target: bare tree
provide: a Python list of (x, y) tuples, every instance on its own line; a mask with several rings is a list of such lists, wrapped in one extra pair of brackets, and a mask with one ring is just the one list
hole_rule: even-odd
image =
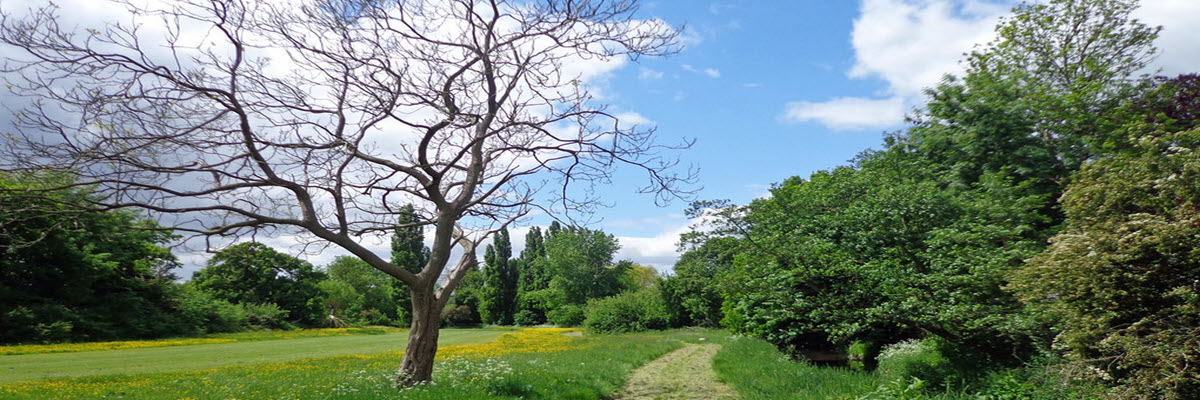
[[(690, 145), (658, 145), (652, 130), (623, 123), (587, 92), (586, 71), (569, 72), (582, 63), (601, 63), (677, 52), (677, 30), (658, 20), (635, 20), (637, 1), (609, 0), (262, 0), (176, 0), (151, 7), (128, 0), (113, 3), (128, 10), (130, 20), (89, 28), (65, 20), (57, 6), (5, 12), (0, 23), (0, 42), (6, 45), (3, 72), (8, 87), (31, 104), (15, 116), (15, 129), (4, 142), (0, 165), (4, 171), (71, 171), (78, 185), (93, 187), (101, 194), (90, 209), (136, 208), (145, 210), (173, 229), (202, 237), (302, 232), (317, 242), (339, 246), (407, 285), (412, 293), (413, 320), (397, 383), (403, 386), (430, 380), (437, 341), (439, 314), (464, 272), (476, 263), (475, 248), (492, 232), (538, 210), (560, 215), (586, 214), (598, 204), (594, 185), (607, 182), (616, 166), (624, 164), (646, 171), (649, 183), (642, 189), (660, 201), (683, 195), (695, 175), (677, 172), (673, 151)], [(421, 273), (412, 273), (367, 250), (362, 239), (395, 230), (402, 204), (421, 206), (419, 223), (434, 232), (431, 256)], [(456, 245), (465, 253), (438, 287)]]

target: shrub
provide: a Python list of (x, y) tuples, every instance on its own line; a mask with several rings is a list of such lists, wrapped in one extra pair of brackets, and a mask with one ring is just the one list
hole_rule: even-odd
[(441, 317), (441, 322), (442, 326), (461, 326), (477, 324), (478, 322), (469, 306), (465, 305), (458, 305), (451, 307), (447, 307), (442, 310)]
[(585, 316), (584, 308), (580, 306), (572, 304), (566, 304), (548, 312), (546, 316), (549, 323), (559, 326), (567, 327), (580, 325), (584, 322)]
[(514, 323), (519, 326), (532, 326), (541, 324), (545, 322), (544, 318), (537, 312), (530, 310), (522, 310), (514, 316)]
[(284, 309), (273, 303), (263, 303), (259, 304), (249, 303), (244, 303), (239, 305), (243, 311), (249, 326), (258, 329), (296, 329), (294, 325), (286, 321), (290, 311)]
[(245, 308), (215, 298), (210, 294), (189, 285), (184, 285), (176, 298), (176, 306), (182, 319), (196, 331), (202, 333), (218, 333), (239, 332), (245, 330), (249, 323)]
[(878, 373), (883, 380), (889, 382), (910, 382), (914, 378), (919, 380), (929, 387), (943, 387), (957, 374), (952, 364), (939, 350), (934, 338), (928, 338), (924, 340), (909, 340), (887, 346), (883, 350), (879, 356)]
[(665, 305), (656, 287), (651, 287), (632, 292), (626, 292), (612, 297), (596, 300), (589, 302), (583, 326), (590, 332), (603, 333), (615, 333), (636, 332), (655, 329), (663, 329), (669, 326), (669, 319)]

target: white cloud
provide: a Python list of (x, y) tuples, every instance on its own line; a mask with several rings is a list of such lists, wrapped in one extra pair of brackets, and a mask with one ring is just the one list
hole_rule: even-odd
[(614, 260), (629, 260), (644, 265), (649, 265), (661, 272), (670, 271), (679, 257), (677, 246), (681, 234), (690, 230), (687, 223), (679, 225), (671, 226), (665, 226), (661, 233), (650, 237), (641, 237), (623, 236), (617, 237), (621, 247)]
[(662, 72), (642, 67), (638, 76), (638, 79), (645, 80), (654, 80), (661, 79), (665, 74)]
[(1194, 22), (1200, 18), (1200, 1), (1190, 0), (1146, 0), (1141, 3), (1141, 8), (1136, 11), (1133, 16), (1152, 26), (1164, 26), (1156, 43), (1160, 51), (1158, 57), (1152, 65), (1155, 70), (1161, 68), (1160, 74), (1170, 76), (1186, 73), (1200, 72), (1200, 51), (1197, 51), (1197, 45), (1200, 41), (1200, 25)]
[[(976, 45), (986, 43), (994, 38), (994, 28), (1001, 16), (1007, 15), (1017, 2), (1009, 0), (863, 0), (851, 36), (851, 43), (855, 52), (855, 63), (846, 76), (852, 79), (879, 79), (887, 86), (875, 96), (854, 98), (842, 97), (822, 102), (805, 101), (789, 103), (785, 108), (783, 121), (816, 121), (838, 130), (884, 128), (902, 122), (904, 110), (921, 104), (924, 100), (922, 89), (933, 86), (946, 74), (961, 74), (965, 69), (959, 60)], [(1194, 50), (1200, 41), (1200, 24), (1193, 23), (1200, 15), (1200, 2), (1193, 0), (1145, 0), (1133, 16), (1152, 26), (1160, 25), (1164, 28), (1156, 44), (1161, 52), (1150, 69), (1169, 76), (1200, 71), (1200, 52)], [(866, 114), (867, 109), (878, 113)]]
[(895, 97), (884, 99), (869, 99), (853, 97), (842, 97), (823, 102), (810, 102), (804, 101), (788, 103), (780, 119), (785, 122), (793, 123), (808, 122), (817, 122), (835, 130), (851, 130), (875, 128), (892, 126), (902, 121), (906, 108), (905, 100), (899, 97)]
[(718, 78), (722, 75), (718, 70), (711, 68), (703, 68), (703, 69), (695, 67), (689, 64), (682, 64), (682, 68), (690, 72), (701, 74), (705, 75), (711, 78)]
[(855, 20), (851, 40), (857, 62), (846, 74), (850, 79), (880, 79), (887, 87), (876, 97), (840, 97), (821, 102), (800, 101), (787, 104), (781, 118), (785, 122), (814, 121), (836, 130), (850, 130), (887, 128), (902, 122), (905, 110), (923, 101), (922, 89), (935, 85), (944, 74), (964, 71), (958, 60), (976, 44), (984, 43), (994, 37), (993, 29), (999, 18), (1011, 8), (1011, 3), (980, 0), (863, 0), (859, 18)]
[(975, 44), (982, 44), (994, 38), (994, 28), (1000, 16), (1008, 14), (1010, 4), (973, 0), (865, 0), (860, 8), (861, 14), (855, 21), (851, 41), (856, 53), (856, 63), (847, 74), (852, 79), (876, 78), (884, 80), (888, 84), (887, 94), (906, 97), (920, 96), (922, 90), (935, 84), (946, 73), (960, 74), (964, 69), (959, 63), (963, 53), (970, 51)]

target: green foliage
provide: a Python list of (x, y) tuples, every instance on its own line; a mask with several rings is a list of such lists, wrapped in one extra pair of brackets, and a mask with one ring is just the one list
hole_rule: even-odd
[(921, 340), (908, 340), (886, 346), (880, 354), (877, 372), (880, 378), (887, 382), (921, 382), (921, 386), (936, 389), (961, 388), (973, 383), (975, 379), (979, 378), (980, 370), (987, 368), (986, 364), (965, 362), (955, 359), (951, 343), (932, 337)]
[(614, 295), (625, 289), (620, 279), (630, 267), (629, 263), (617, 264), (614, 268), (612, 257), (620, 247), (615, 237), (598, 230), (592, 230), (585, 228), (561, 228), (545, 240), (547, 255), (545, 271), (557, 281), (553, 285), (566, 295), (566, 303), (581, 305), (589, 300)]
[(733, 267), (733, 257), (740, 249), (741, 243), (738, 239), (730, 237), (719, 237), (708, 240), (696, 248), (684, 252), (674, 266), (674, 274), (664, 280), (659, 287), (668, 313), (673, 326), (694, 326), (717, 327), (724, 316), (721, 309), (723, 300), (721, 283)]
[(586, 310), (586, 318), (582, 321), (583, 325), (589, 332), (600, 333), (622, 333), (664, 329), (669, 326), (669, 318), (659, 290), (655, 287), (649, 287), (635, 291), (622, 293), (612, 297), (594, 300), (588, 303)]
[(1200, 367), (1200, 309), (1200, 223), (1200, 130), (1177, 132), (1156, 131), (1154, 126), (1140, 126), (1144, 134), (1136, 139), (1136, 147), (1089, 164), (1075, 176), (1062, 200), (1067, 216), (1067, 228), (1051, 240), (1051, 246), (1014, 275), (1012, 287), (1057, 325), (1056, 346), (1069, 350), (1073, 360), (1088, 362), (1104, 372), (1096, 376), (1115, 380), (1130, 398), (1192, 398), (1200, 396)]
[(517, 300), (519, 280), (519, 273), (515, 260), (511, 260), (511, 243), (507, 228), (503, 228), (494, 235), (493, 244), (487, 245), (485, 253), (485, 263), (483, 269), (483, 278), (484, 284), (479, 293), (479, 313), (482, 323), (504, 325), (512, 325), (514, 315), (517, 309)]
[[(402, 209), (392, 236), (391, 247), (392, 254), (391, 263), (414, 273), (419, 273), (427, 264), (430, 254), (430, 249), (424, 245), (423, 225), (412, 204), (407, 204)], [(389, 312), (382, 309), (376, 309), (388, 315), (395, 315), (397, 325), (402, 326), (411, 324), (412, 309), (410, 289), (399, 280), (391, 279), (393, 300), (396, 305), (395, 312)]]
[(156, 224), (124, 211), (97, 212), (80, 209), (75, 205), (88, 203), (94, 197), (87, 188), (47, 192), (41, 188), (67, 185), (73, 180), (69, 177), (42, 173), (0, 174), (0, 311), (0, 343), (79, 341), (161, 337), (190, 333), (195, 329), (172, 312), (172, 270), (178, 266), (174, 256), (161, 245), (175, 238)]
[(322, 308), (325, 312), (324, 325), (331, 327), (342, 327), (358, 324), (357, 317), (362, 307), (363, 299), (351, 284), (344, 281), (329, 279), (319, 282), (318, 287), (322, 293), (321, 297), (314, 300), (320, 302)]
[(585, 307), (575, 304), (564, 304), (550, 310), (546, 314), (546, 322), (557, 326), (566, 327), (572, 327), (579, 326), (585, 322)]
[(257, 304), (273, 303), (288, 312), (288, 321), (308, 326), (317, 326), (321, 324), (323, 313), (319, 303), (312, 301), (322, 294), (317, 284), (325, 278), (325, 274), (315, 269), (311, 264), (291, 256), (280, 253), (260, 243), (248, 242), (231, 246), (215, 254), (209, 261), (207, 267), (195, 273), (192, 280), (198, 289), (211, 293), (215, 298), (234, 303)]
[(441, 326), (455, 327), (468, 326), (474, 325), (479, 323), (478, 317), (471, 308), (465, 305), (455, 305), (444, 307), (440, 315), (440, 320)]
[(542, 315), (534, 311), (526, 309), (519, 312), (514, 316), (514, 324), (518, 326), (533, 326), (542, 324), (546, 322)]
[(517, 288), (516, 311), (525, 315), (523, 322), (527, 324), (546, 322), (562, 326), (578, 326), (583, 320), (583, 309), (589, 300), (611, 296), (629, 289), (634, 282), (629, 276), (636, 265), (628, 261), (622, 261), (613, 266), (612, 257), (619, 248), (616, 238), (601, 231), (582, 228), (564, 228), (555, 221), (547, 231), (547, 235), (543, 237), (538, 229), (532, 229), (526, 236), (526, 247), (514, 268), (520, 279)]
[(751, 400), (768, 399), (791, 400), (823, 400), (843, 398), (867, 392), (876, 386), (877, 378), (870, 374), (846, 369), (818, 367), (802, 361), (798, 362), (781, 353), (771, 344), (760, 339), (748, 337), (735, 337), (722, 346), (713, 359), (713, 367), (719, 379), (731, 385), (743, 399)]
[(967, 58), (969, 74), (988, 80), (1009, 82), (1019, 92), (1026, 109), (1033, 115), (1034, 133), (1056, 153), (1063, 171), (1068, 173), (1102, 149), (1111, 145), (1111, 131), (1122, 118), (1113, 113), (1139, 84), (1133, 75), (1144, 69), (1156, 51), (1152, 45), (1161, 28), (1147, 26), (1131, 16), (1138, 5), (1136, 0), (1051, 0), (1044, 3), (1023, 3), (996, 28), (998, 40)]
[[(392, 277), (372, 267), (357, 257), (339, 256), (326, 268), (330, 280), (346, 283), (352, 290), (355, 296), (359, 298), (355, 307), (343, 307), (338, 309), (352, 311), (338, 314), (341, 318), (349, 317), (357, 322), (373, 325), (399, 325), (399, 306)], [(330, 309), (326, 304), (325, 309)]]
[(219, 333), (238, 332), (246, 329), (249, 325), (249, 320), (244, 308), (216, 298), (208, 292), (196, 288), (194, 284), (189, 283), (181, 286), (174, 298), (176, 302), (175, 307), (183, 320), (190, 326), (195, 327), (198, 333)]

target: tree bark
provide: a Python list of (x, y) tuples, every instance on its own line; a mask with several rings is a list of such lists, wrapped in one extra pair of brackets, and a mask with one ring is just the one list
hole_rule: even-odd
[(437, 303), (434, 295), (432, 286), (412, 290), (412, 300), (413, 312), (408, 341), (396, 381), (397, 387), (410, 387), (416, 384), (431, 381), (434, 361), (436, 355), (439, 332), (440, 313), (441, 307), (437, 307)]

